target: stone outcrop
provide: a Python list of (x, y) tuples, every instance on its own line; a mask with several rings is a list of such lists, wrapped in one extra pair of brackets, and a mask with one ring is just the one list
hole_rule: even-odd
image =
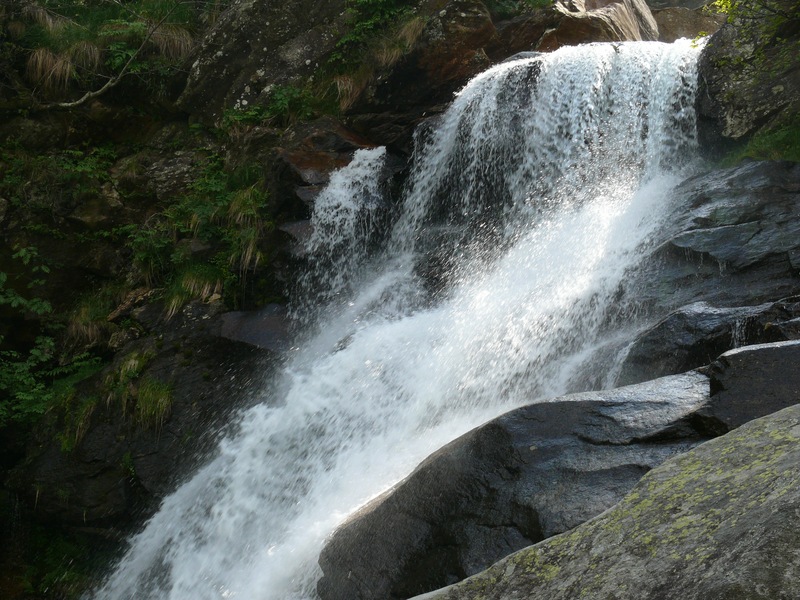
[[(797, 8), (794, 0), (775, 0), (766, 5), (762, 13), (755, 12), (735, 24), (726, 24), (712, 37), (703, 51), (699, 64), (700, 88), (698, 107), (701, 130), (708, 148), (723, 147), (732, 140), (741, 140), (759, 131), (779, 128), (789, 123), (800, 110), (800, 72), (797, 68), (797, 56), (800, 40), (796, 17), (785, 20), (785, 24), (774, 29), (770, 26), (778, 13), (796, 14)], [(745, 4), (755, 10), (756, 5)]]
[[(559, 0), (551, 8), (521, 9), (519, 16), (505, 20), (492, 14), (483, 0), (425, 0), (414, 6), (407, 28), (400, 33), (404, 49), (395, 58), (383, 60), (362, 72), (345, 75), (338, 85), (351, 126), (380, 144), (393, 144), (408, 151), (413, 128), (424, 116), (441, 111), (460, 87), (488, 66), (520, 51), (536, 50), (549, 51), (565, 45), (597, 41), (658, 40), (658, 27), (644, 0), (614, 0), (607, 2), (576, 0)], [(271, 3), (260, 0), (233, 3), (204, 37), (193, 60), (186, 86), (177, 105), (205, 122), (218, 122), (227, 109), (247, 109), (267, 102), (275, 85), (333, 85), (324, 69), (339, 40), (352, 26), (344, 1), (320, 3), (297, 0), (286, 3)]]
[(754, 306), (718, 308), (699, 302), (685, 306), (674, 312), (636, 339), (628, 350), (617, 379), (617, 385), (626, 385), (692, 369), (709, 363), (718, 355), (730, 349), (749, 344), (800, 339), (800, 298), (794, 297), (777, 302)]
[(654, 305), (669, 310), (701, 300), (717, 307), (751, 306), (791, 296), (800, 288), (800, 225), (794, 217), (800, 207), (800, 164), (785, 162), (749, 162), (734, 168), (717, 170), (690, 178), (675, 188), (675, 214), (668, 220), (675, 225), (671, 239), (656, 251), (651, 262), (645, 269), (638, 286), (642, 306)]
[(324, 575), (317, 588), (322, 600), (389, 598), (403, 598), (462, 578), (479, 570), (510, 551), (568, 530), (611, 507), (651, 468), (705, 439), (726, 433), (746, 422), (800, 401), (797, 378), (780, 375), (794, 368), (800, 351), (798, 341), (749, 347), (724, 354), (709, 368), (709, 376), (694, 372), (603, 392), (578, 394), (544, 404), (534, 404), (513, 411), (469, 433), (431, 456), (397, 487), (363, 509), (335, 533), (319, 559)]
[(800, 505), (800, 406), (794, 406), (744, 425), (735, 431), (670, 460), (646, 475), (624, 500), (608, 512), (574, 530), (513, 554), (479, 575), (444, 590), (420, 596), (415, 600), (496, 600), (520, 597), (546, 598), (550, 600), (659, 598), (666, 600), (704, 600), (710, 598), (734, 598), (741, 600), (794, 598), (800, 596), (800, 579), (795, 575), (800, 567), (800, 523), (796, 518)]
[(658, 25), (644, 0), (625, 0), (614, 2), (608, 2), (601, 0), (559, 0), (555, 5), (556, 10), (563, 14), (565, 18), (555, 31), (547, 33), (536, 49), (544, 51), (553, 50), (559, 47), (592, 41), (645, 41), (658, 39)]
[(430, 14), (424, 29), (407, 54), (389, 68), (378, 71), (357, 100), (348, 111), (349, 121), (356, 130), (367, 132), (374, 141), (409, 149), (412, 129), (426, 116), (441, 111), (452, 98), (453, 93), (491, 64), (523, 51), (551, 51), (565, 45), (602, 41), (653, 40), (658, 38), (657, 25), (647, 5), (641, 0), (616, 0), (609, 2), (591, 2), (558, 0), (552, 7), (530, 11), (508, 20), (493, 20), (484, 3), (478, 0), (454, 0), (447, 3), (441, 11)]
[(671, 43), (681, 38), (693, 39), (701, 35), (710, 35), (719, 30), (726, 18), (722, 15), (711, 13), (698, 8), (693, 10), (685, 7), (671, 7), (652, 11), (658, 27), (658, 40), (667, 43)]
[(764, 416), (793, 404), (800, 403), (800, 371), (792, 366), (800, 364), (800, 341), (793, 342), (754, 345), (726, 352), (711, 364), (709, 371), (711, 390), (711, 397), (708, 403), (698, 411), (696, 416), (705, 422), (705, 428), (719, 435), (740, 426), (756, 417)]
[(675, 189), (676, 209), (670, 220), (675, 225), (670, 239), (656, 251), (634, 286), (639, 306), (654, 307), (661, 314), (669, 312), (668, 316), (638, 336), (629, 349), (617, 380), (621, 386), (702, 366), (722, 352), (740, 345), (796, 339), (797, 301), (791, 296), (800, 290), (800, 228), (794, 216), (800, 208), (800, 165), (786, 162), (749, 162), (734, 168), (718, 170), (688, 179)]
[(321, 61), (334, 47), (346, 25), (345, 0), (320, 2), (313, 0), (294, 0), (282, 2), (269, 2), (261, 0), (238, 0), (222, 13), (215, 24), (204, 37), (191, 65), (187, 84), (178, 101), (181, 108), (209, 122), (218, 121), (225, 109), (246, 108), (264, 99), (274, 85), (298, 82), (312, 76)]

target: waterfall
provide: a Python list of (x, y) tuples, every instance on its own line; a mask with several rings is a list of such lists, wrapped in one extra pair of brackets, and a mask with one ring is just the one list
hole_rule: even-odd
[(411, 174), (400, 203), (389, 207), (384, 187), (377, 183), (385, 161), (384, 149), (360, 151), (350, 166), (335, 176), (316, 207), (310, 252), (318, 266), (304, 277), (305, 289), (322, 305), (310, 333), (270, 389), (280, 391), (281, 403), (256, 405), (242, 413), (236, 431), (221, 441), (215, 457), (162, 502), (160, 510), (130, 542), (129, 548), (95, 599), (278, 600), (314, 598), (318, 555), (325, 539), (348, 514), (401, 479), (428, 454), (469, 429), (520, 404), (544, 399), (569, 391), (604, 385), (616, 351), (627, 344), (636, 316), (636, 267), (666, 234), (671, 189), (690, 169), (695, 144), (694, 99), (696, 48), (684, 40), (673, 45), (646, 42), (580, 46), (499, 65), (473, 79), (438, 121), (419, 131)]

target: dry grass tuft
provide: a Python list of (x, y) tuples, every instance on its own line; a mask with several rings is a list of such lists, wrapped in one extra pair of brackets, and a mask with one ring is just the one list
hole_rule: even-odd
[(150, 41), (161, 55), (170, 60), (179, 60), (184, 58), (189, 54), (192, 49), (194, 42), (193, 38), (189, 31), (179, 26), (164, 24), (157, 27), (152, 33)]
[(398, 40), (402, 42), (406, 50), (410, 49), (414, 45), (425, 28), (426, 20), (422, 17), (417, 16), (411, 19), (401, 27), (396, 36)]
[(354, 74), (337, 75), (334, 79), (334, 84), (336, 85), (339, 104), (341, 110), (346, 110), (353, 106), (361, 94), (368, 85), (370, 78), (369, 76), (364, 76), (360, 74)]
[(404, 54), (404, 49), (395, 43), (395, 41), (391, 39), (383, 39), (375, 50), (374, 57), (378, 66), (382, 68), (388, 68), (394, 66)]
[(6, 29), (10, 38), (14, 40), (18, 40), (23, 37), (27, 28), (24, 22), (15, 20), (16, 21), (11, 21), (7, 24)]
[(52, 93), (62, 92), (66, 90), (70, 81), (75, 75), (74, 66), (68, 57), (54, 53), (50, 50), (42, 47), (33, 51), (27, 60), (26, 69), (26, 76), (33, 83), (47, 92)]
[(95, 73), (100, 67), (102, 54), (100, 49), (93, 43), (86, 41), (79, 41), (68, 49), (67, 54), (74, 67), (80, 70)]

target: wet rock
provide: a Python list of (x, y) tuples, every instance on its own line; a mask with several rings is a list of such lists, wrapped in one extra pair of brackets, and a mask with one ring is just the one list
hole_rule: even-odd
[(723, 169), (690, 178), (676, 188), (676, 213), (670, 220), (676, 225), (671, 239), (659, 249), (639, 280), (638, 300), (642, 306), (658, 306), (661, 313), (698, 301), (704, 301), (716, 307), (752, 306), (792, 296), (800, 290), (800, 279), (797, 268), (792, 262), (800, 247), (800, 222), (795, 216), (800, 213), (800, 164), (784, 162), (750, 162), (731, 169)]
[(283, 352), (289, 349), (291, 341), (290, 330), (290, 323), (285, 306), (275, 304), (271, 304), (257, 311), (241, 312), (229, 312), (221, 315), (221, 326), (218, 334), (223, 338), (247, 343), (274, 352)]
[(319, 559), (324, 575), (317, 588), (322, 600), (399, 599), (454, 582), (479, 571), (513, 550), (574, 527), (612, 506), (649, 470), (677, 452), (685, 451), (704, 438), (683, 419), (707, 400), (709, 382), (704, 374), (692, 373), (606, 392), (588, 393), (519, 408), (469, 433), (432, 455), (398, 486), (357, 513), (334, 534)]
[(611, 510), (576, 529), (513, 554), (481, 574), (449, 588), (421, 596), (415, 600), (497, 600), (511, 598), (545, 598), (549, 600), (658, 598), (665, 600), (704, 600), (709, 598), (776, 599), (800, 597), (800, 581), (795, 575), (800, 566), (800, 523), (796, 518), (800, 505), (800, 406), (795, 406), (746, 424), (735, 431), (672, 459), (647, 474), (623, 500)]
[(685, 7), (671, 7), (660, 10), (654, 10), (653, 14), (658, 27), (658, 41), (671, 43), (681, 38), (693, 39), (701, 35), (712, 35), (721, 27), (725, 20), (723, 15), (715, 14), (699, 9), (692, 10)]
[(725, 351), (745, 345), (800, 338), (795, 323), (800, 315), (800, 304), (797, 297), (778, 302), (746, 307), (718, 308), (703, 302), (694, 303), (683, 307), (669, 315), (659, 323), (637, 338), (630, 347), (620, 369), (617, 385), (626, 385), (692, 369), (708, 364)]

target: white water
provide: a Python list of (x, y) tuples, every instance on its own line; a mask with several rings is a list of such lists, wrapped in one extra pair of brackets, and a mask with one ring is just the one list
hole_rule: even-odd
[[(496, 67), (474, 79), (420, 144), (402, 206), (378, 219), (381, 189), (375, 182), (385, 154), (382, 149), (362, 151), (321, 198), (314, 216), (316, 231), (310, 249), (321, 265), (306, 277), (306, 285), (322, 285), (318, 334), (309, 336), (274, 386), (286, 400), (278, 406), (257, 405), (243, 414), (237, 432), (222, 442), (217, 456), (167, 499), (145, 528), (130, 541), (130, 549), (95, 598), (200, 600), (226, 598), (281, 600), (315, 597), (316, 560), (325, 539), (350, 512), (403, 477), (430, 452), (473, 427), (521, 403), (602, 384), (618, 348), (624, 347), (635, 313), (634, 267), (665, 232), (669, 192), (694, 151), (693, 81), (696, 50), (685, 42), (670, 46), (652, 43), (583, 46)], [(373, 249), (380, 220), (393, 222), (383, 249)]]

